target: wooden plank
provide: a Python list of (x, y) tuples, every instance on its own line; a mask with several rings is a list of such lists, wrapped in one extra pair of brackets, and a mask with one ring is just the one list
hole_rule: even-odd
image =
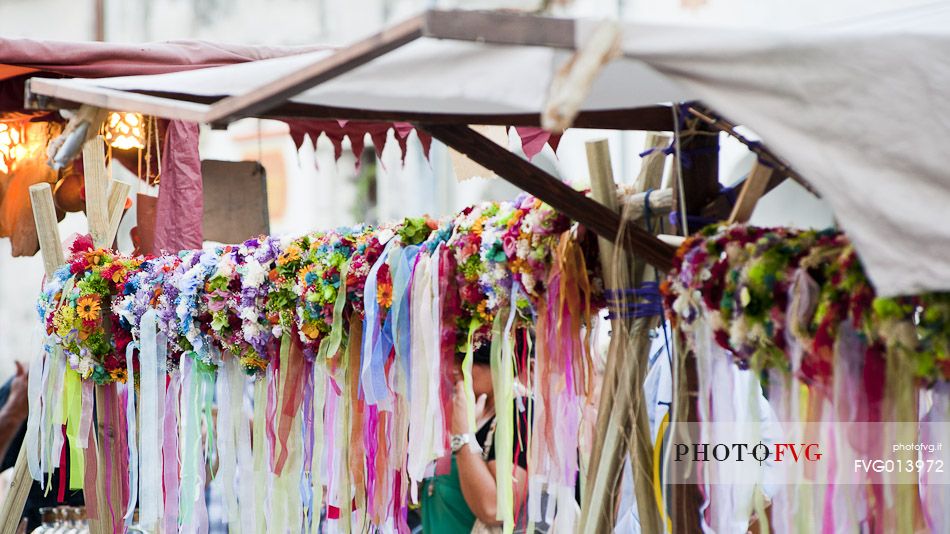
[[(51, 278), (59, 267), (65, 263), (65, 258), (59, 231), (51, 189), (48, 183), (31, 185), (29, 189), (31, 204), (45, 270), (47, 278)], [(22, 441), (12, 475), (11, 484), (0, 510), (0, 534), (12, 534), (16, 531), (23, 513), (25, 502), (33, 481), (28, 468), (26, 442)]]
[(425, 37), (508, 45), (537, 46), (565, 49), (575, 49), (575, 21), (571, 19), (563, 19), (539, 16), (523, 13), (491, 11), (441, 10), (430, 10), (424, 13), (423, 33)]
[[(618, 192), (618, 198), (623, 208), (624, 216), (633, 221), (637, 221), (645, 216), (646, 209), (647, 193), (630, 193), (622, 190)], [(671, 211), (674, 203), (672, 187), (667, 189), (655, 190), (649, 193), (649, 207), (651, 214), (655, 217), (666, 215)]]
[(26, 81), (25, 109), (70, 109), (68, 102), (90, 105), (100, 108), (136, 112), (157, 117), (203, 123), (207, 122), (207, 118), (210, 106), (169, 97), (149, 95), (128, 91), (110, 89), (90, 84), (76, 84), (72, 79), (32, 78)]
[(9, 487), (0, 512), (0, 534), (13, 534), (17, 531), (26, 501), (33, 481), (29, 472), (26, 451), (26, 445), (25, 440), (21, 445), (14, 467), (10, 487)]
[[(694, 215), (700, 214), (704, 206), (719, 195), (720, 187), (718, 179), (718, 168), (719, 160), (718, 153), (719, 143), (718, 132), (714, 133), (703, 125), (698, 125), (696, 134), (682, 137), (680, 149), (683, 159), (680, 165), (682, 169), (685, 199), (686, 203), (685, 210), (680, 206), (679, 211)], [(695, 227), (692, 232), (700, 229)]]
[(106, 239), (110, 247), (114, 244), (118, 228), (124, 212), (127, 198), (132, 185), (124, 181), (112, 180), (112, 185), (110, 189), (107, 203), (109, 218), (109, 225)]
[[(417, 127), (494, 172), (516, 186), (533, 195), (600, 236), (613, 241), (616, 237), (620, 226), (620, 216), (601, 204), (587, 197), (556, 178), (506, 150), (465, 126), (426, 124)], [(675, 249), (639, 228), (632, 226), (624, 231), (623, 246), (643, 260), (664, 271), (671, 267)]]
[[(683, 180), (689, 213), (698, 214), (707, 203), (719, 196), (719, 163), (718, 152), (719, 142), (718, 135), (694, 135), (682, 145), (684, 151), (689, 150), (690, 165), (682, 166)], [(701, 532), (699, 510), (704, 500), (697, 484), (674, 484), (670, 492), (671, 508), (672, 532), (695, 533)], [(693, 354), (686, 354), (681, 359), (682, 364), (677, 370), (676, 376), (681, 377), (681, 382), (675, 385), (673, 413), (674, 417), (673, 424), (698, 421), (696, 398), (697, 378), (696, 359)], [(686, 395), (679, 396), (678, 392), (681, 387), (686, 387)], [(679, 398), (686, 398), (685, 406), (680, 405)], [(701, 130), (709, 131), (708, 127)]]
[[(622, 447), (624, 431), (629, 422), (626, 413), (615, 412), (615, 393), (618, 386), (620, 362), (616, 359), (609, 359), (606, 364), (602, 386), (589, 469), (586, 473), (581, 512), (580, 531), (604, 531), (606, 526), (615, 522), (616, 478), (610, 475), (622, 467), (623, 458)], [(607, 140), (599, 140), (586, 144), (591, 187), (591, 197), (613, 212), (617, 211), (618, 204)], [(600, 236), (598, 240), (599, 259), (604, 273), (604, 284), (609, 289), (614, 290), (620, 287), (620, 273), (628, 270), (626, 255), (617, 256), (613, 241)], [(619, 332), (623, 329), (622, 318), (614, 317), (611, 321), (611, 332)], [(619, 417), (623, 419), (610, 421)]]
[(212, 105), (206, 121), (214, 124), (226, 124), (237, 119), (255, 115), (268, 110), (288, 100), (293, 96), (356, 68), (370, 61), (417, 39), (422, 36), (423, 16), (416, 16), (342, 49), (278, 81), (266, 84), (248, 93), (225, 98)]
[[(180, 93), (119, 91), (88, 85), (77, 87), (68, 80), (34, 78), (28, 81), (26, 108), (39, 110), (76, 109), (82, 104), (141, 113), (162, 118), (204, 123), (208, 122), (208, 110), (219, 98)], [(540, 113), (494, 114), (456, 114), (390, 110), (373, 110), (324, 106), (287, 101), (272, 108), (249, 116), (271, 119), (316, 119), (385, 122), (414, 122), (430, 124), (471, 124), (540, 127)], [(635, 108), (583, 111), (578, 114), (571, 127), (576, 128), (666, 132), (674, 130), (669, 106), (658, 105)]]
[[(616, 521), (614, 504), (619, 497), (621, 473), (629, 451), (639, 518), (644, 532), (660, 532), (659, 508), (652, 490), (653, 453), (646, 408), (641, 395), (634, 394), (645, 379), (650, 343), (649, 333), (655, 325), (655, 318), (628, 319), (618, 315), (611, 320), (611, 344), (601, 392), (590, 470), (587, 475), (593, 484), (585, 490), (581, 532), (605, 532), (611, 530)], [(615, 211), (618, 204), (607, 141), (587, 142), (588, 165), (590, 172), (592, 197)], [(650, 271), (645, 272), (642, 261), (628, 262), (627, 255), (618, 253), (612, 243), (607, 246), (602, 238), (599, 242), (601, 263), (605, 271), (605, 284), (608, 289), (619, 290), (637, 286)], [(639, 225), (629, 225), (623, 231), (627, 231)]]
[(761, 160), (776, 170), (775, 177), (779, 182), (770, 184), (769, 191), (786, 178), (791, 178), (808, 191), (817, 197), (821, 198), (819, 194), (808, 181), (794, 170), (781, 158), (776, 155), (762, 143), (748, 139), (737, 131), (737, 126), (720, 117), (714, 115), (711, 111), (698, 109), (691, 105), (686, 112), (702, 121), (710, 128), (724, 132), (743, 144)]
[[(672, 140), (670, 136), (655, 132), (651, 132), (646, 135), (645, 148), (653, 151), (642, 158), (641, 169), (634, 183), (637, 193), (643, 193), (649, 190), (659, 191), (662, 186), (663, 177), (667, 154), (661, 150), (669, 147)], [(670, 112), (669, 108), (665, 108), (666, 113)]]
[(751, 216), (758, 201), (765, 192), (771, 181), (773, 169), (757, 161), (748, 177), (744, 182), (735, 204), (728, 220), (728, 224), (739, 223), (747, 223)]
[(47, 278), (52, 278), (58, 268), (65, 263), (65, 258), (61, 239), (50, 185), (45, 183), (30, 185), (29, 190), (33, 213), (42, 257)]
[(109, 223), (109, 215), (107, 191), (108, 185), (108, 178), (105, 163), (104, 147), (102, 137), (98, 136), (86, 142), (83, 148), (83, 164), (85, 184), (86, 212), (90, 234), (95, 248), (108, 248), (111, 244), (108, 239)]

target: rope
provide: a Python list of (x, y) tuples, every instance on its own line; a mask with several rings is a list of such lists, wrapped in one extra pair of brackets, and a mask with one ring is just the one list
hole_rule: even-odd
[[(638, 288), (630, 288), (605, 291), (609, 311), (608, 319), (623, 318), (630, 318), (635, 319), (653, 317), (661, 317), (663, 313), (662, 299), (659, 290), (658, 282), (653, 281), (644, 283)], [(627, 298), (634, 302), (623, 302)]]

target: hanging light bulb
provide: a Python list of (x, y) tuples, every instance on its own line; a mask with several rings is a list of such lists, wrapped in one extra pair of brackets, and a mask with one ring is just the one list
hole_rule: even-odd
[(135, 149), (141, 149), (145, 147), (145, 121), (142, 114), (121, 112), (112, 112), (107, 119), (104, 130), (104, 136), (106, 141), (111, 147), (122, 150)]
[(16, 160), (23, 158), (26, 154), (27, 150), (24, 144), (25, 139), (23, 129), (20, 125), (12, 123), (6, 123), (0, 122), (0, 172), (6, 173), (10, 172)]

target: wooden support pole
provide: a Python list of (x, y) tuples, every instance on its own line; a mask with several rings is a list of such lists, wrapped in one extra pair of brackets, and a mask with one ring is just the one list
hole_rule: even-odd
[[(121, 524), (125, 505), (122, 488), (123, 479), (127, 474), (121, 472), (122, 459), (118, 449), (119, 433), (124, 431), (115, 427), (115, 420), (106, 418), (105, 402), (115, 402), (111, 410), (114, 415), (119, 408), (116, 402), (115, 384), (96, 386), (94, 393), (96, 409), (96, 444), (97, 464), (96, 491), (98, 518), (89, 522), (91, 534), (113, 534), (116, 526)], [(106, 470), (107, 462), (111, 462), (111, 472), (108, 493), (106, 483)], [(109, 456), (108, 460), (106, 454), (108, 450)]]
[[(620, 226), (620, 215), (600, 203), (583, 195), (558, 179), (515, 155), (465, 126), (427, 124), (418, 126), (452, 148), (464, 154), (484, 167), (491, 170), (514, 185), (531, 194), (572, 219), (582, 224), (596, 234), (609, 240), (616, 239)], [(622, 235), (622, 245), (639, 258), (666, 272), (671, 267), (675, 249), (639, 228), (630, 226)]]
[(129, 183), (117, 180), (112, 180), (112, 186), (109, 191), (107, 206), (109, 215), (109, 225), (106, 239), (110, 247), (114, 243), (120, 222), (125, 209), (125, 205), (131, 186)]
[(104, 147), (102, 138), (98, 136), (86, 142), (83, 148), (83, 160), (86, 202), (86, 211), (90, 233), (95, 248), (108, 248), (111, 244), (108, 238), (109, 227), (108, 188), (108, 178), (105, 163)]
[[(705, 206), (718, 196), (720, 191), (720, 185), (718, 179), (718, 158), (719, 142), (718, 131), (711, 131), (705, 124), (699, 123), (691, 135), (684, 135), (680, 142), (680, 152), (682, 159), (679, 166), (682, 170), (684, 187), (685, 207), (679, 206), (680, 215), (699, 215)], [(691, 228), (691, 234), (701, 228)]]
[(771, 180), (773, 173), (773, 169), (764, 165), (757, 161), (748, 177), (744, 182), (735, 204), (728, 220), (728, 224), (739, 223), (747, 223), (751, 216), (758, 201), (765, 192)]
[[(50, 278), (65, 261), (50, 185), (45, 183), (30, 186), (29, 193), (46, 276)], [(26, 441), (21, 444), (14, 468), (11, 484), (0, 511), (0, 534), (13, 534), (18, 527), (29, 491), (33, 482), (28, 467)]]
[(17, 530), (22, 517), (26, 500), (33, 482), (28, 468), (26, 442), (24, 441), (20, 448), (14, 467), (11, 483), (0, 511), (0, 534), (14, 534)]
[(44, 267), (47, 278), (51, 278), (57, 269), (66, 262), (58, 227), (57, 220), (51, 188), (47, 182), (30, 186), (29, 191)]
[[(617, 315), (611, 322), (611, 343), (600, 400), (593, 450), (582, 509), (581, 532), (608, 532), (616, 522), (615, 512), (625, 458), (630, 457), (641, 528), (644, 533), (662, 532), (658, 505), (652, 490), (653, 455), (652, 444), (646, 408), (643, 401), (642, 387), (646, 372), (650, 344), (649, 333), (655, 322), (653, 318), (629, 319)], [(644, 262), (629, 263), (628, 256), (615, 248), (613, 244), (602, 239), (598, 241), (607, 289), (622, 290), (642, 282), (644, 274)], [(592, 196), (614, 210), (618, 206), (607, 141), (603, 140), (587, 143)], [(650, 176), (641, 176), (643, 185), (658, 181), (654, 168)], [(621, 230), (628, 232), (632, 225)]]
[[(683, 180), (688, 207), (699, 210), (712, 199), (718, 196), (719, 187), (718, 158), (718, 134), (716, 135), (697, 135), (688, 141), (684, 139), (682, 147), (685, 154), (690, 157), (690, 165), (682, 165)], [(698, 421), (697, 400), (698, 381), (695, 355), (690, 352), (679, 356), (675, 375), (679, 382), (674, 384), (674, 405), (671, 411), (673, 423), (682, 433), (689, 427), (686, 423)], [(700, 508), (703, 502), (702, 495), (697, 484), (674, 484), (671, 489), (669, 507), (671, 511), (672, 532), (681, 533), (698, 533), (702, 531), (700, 524)], [(677, 439), (687, 439), (681, 433)], [(701, 213), (692, 210), (687, 213)]]

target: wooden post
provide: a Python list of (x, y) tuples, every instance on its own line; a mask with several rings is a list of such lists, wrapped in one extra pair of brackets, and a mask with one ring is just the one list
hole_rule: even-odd
[(26, 443), (24, 441), (20, 448), (15, 464), (11, 482), (0, 513), (0, 534), (14, 534), (17, 530), (22, 517), (26, 499), (28, 495), (33, 482), (28, 468)]
[(86, 142), (83, 148), (83, 163), (85, 184), (86, 212), (90, 232), (95, 248), (108, 248), (111, 244), (108, 239), (108, 235), (110, 224), (108, 202), (108, 179), (105, 161), (103, 141), (100, 135)]
[[(50, 185), (46, 183), (31, 185), (29, 191), (45, 271), (47, 278), (52, 277), (58, 268), (65, 262)], [(13, 534), (19, 525), (26, 499), (33, 482), (28, 468), (26, 442), (24, 441), (21, 445), (14, 468), (11, 484), (0, 512), (0, 534)]]
[[(607, 532), (616, 523), (615, 510), (625, 458), (630, 454), (638, 511), (642, 532), (653, 533), (662, 530), (657, 502), (652, 490), (652, 439), (642, 393), (650, 344), (649, 333), (655, 323), (653, 318), (627, 319), (619, 315), (611, 320), (611, 344), (602, 388), (593, 451), (588, 476), (593, 482), (586, 487), (581, 520), (581, 532)], [(644, 264), (641, 260), (629, 265), (626, 254), (620, 253), (612, 243), (602, 239), (598, 241), (607, 289), (621, 290), (644, 280)], [(587, 144), (592, 196), (615, 211), (617, 202), (607, 141), (601, 140)], [(660, 181), (655, 166), (641, 174), (640, 184), (652, 184)]]
[[(104, 144), (100, 135), (86, 142), (83, 148), (83, 157), (85, 181), (86, 209), (90, 233), (95, 248), (111, 248), (114, 236), (111, 232), (113, 215), (116, 219), (116, 229), (121, 211), (118, 199), (121, 195), (123, 204), (128, 192), (128, 184), (115, 183), (111, 199), (108, 192), (109, 181), (104, 156)], [(116, 445), (115, 433), (119, 430), (112, 427), (112, 421), (108, 421), (104, 416), (104, 404), (109, 401), (106, 396), (105, 386), (96, 386), (95, 391), (97, 446), (97, 468), (96, 486), (98, 517), (96, 521), (90, 520), (90, 532), (106, 534), (113, 531), (113, 519), (120, 517), (123, 504), (121, 497), (121, 480), (117, 467), (121, 464)], [(108, 460), (112, 466), (111, 495), (107, 495), (105, 482), (106, 450), (109, 450), (111, 456)], [(110, 201), (115, 205), (116, 210), (110, 210)], [(110, 309), (107, 302), (103, 309)], [(109, 331), (108, 324), (105, 331)]]
[(52, 277), (57, 269), (66, 262), (58, 227), (51, 187), (48, 183), (42, 183), (29, 186), (30, 197), (45, 271), (47, 278)]
[(741, 190), (728, 220), (728, 224), (739, 223), (747, 223), (751, 216), (758, 201), (765, 192), (772, 178), (773, 169), (764, 165), (757, 161), (748, 177), (744, 182)]
[[(718, 135), (705, 134), (683, 139), (682, 148), (684, 155), (690, 157), (690, 165), (682, 165), (682, 181), (685, 187), (686, 210), (680, 207), (682, 217), (689, 213), (700, 214), (703, 207), (718, 195), (719, 188), (718, 169)], [(683, 363), (677, 368), (676, 375), (680, 383), (674, 384), (674, 405), (671, 411), (673, 421), (681, 433), (676, 438), (685, 440), (690, 438), (684, 434), (688, 428), (686, 423), (698, 421), (697, 404), (698, 381), (695, 355), (689, 351), (678, 359)], [(700, 508), (704, 500), (697, 484), (674, 484), (670, 491), (670, 503), (672, 526), (672, 532), (681, 533), (697, 533), (702, 531), (700, 524)], [(698, 131), (709, 131), (709, 126), (699, 125)], [(685, 395), (679, 394), (680, 389), (686, 387)], [(686, 398), (685, 406), (681, 405), (680, 398)]]
[(131, 186), (129, 183), (117, 180), (112, 180), (112, 187), (110, 188), (107, 205), (109, 217), (109, 227), (105, 238), (110, 247), (114, 243), (120, 222), (125, 209), (125, 205)]

